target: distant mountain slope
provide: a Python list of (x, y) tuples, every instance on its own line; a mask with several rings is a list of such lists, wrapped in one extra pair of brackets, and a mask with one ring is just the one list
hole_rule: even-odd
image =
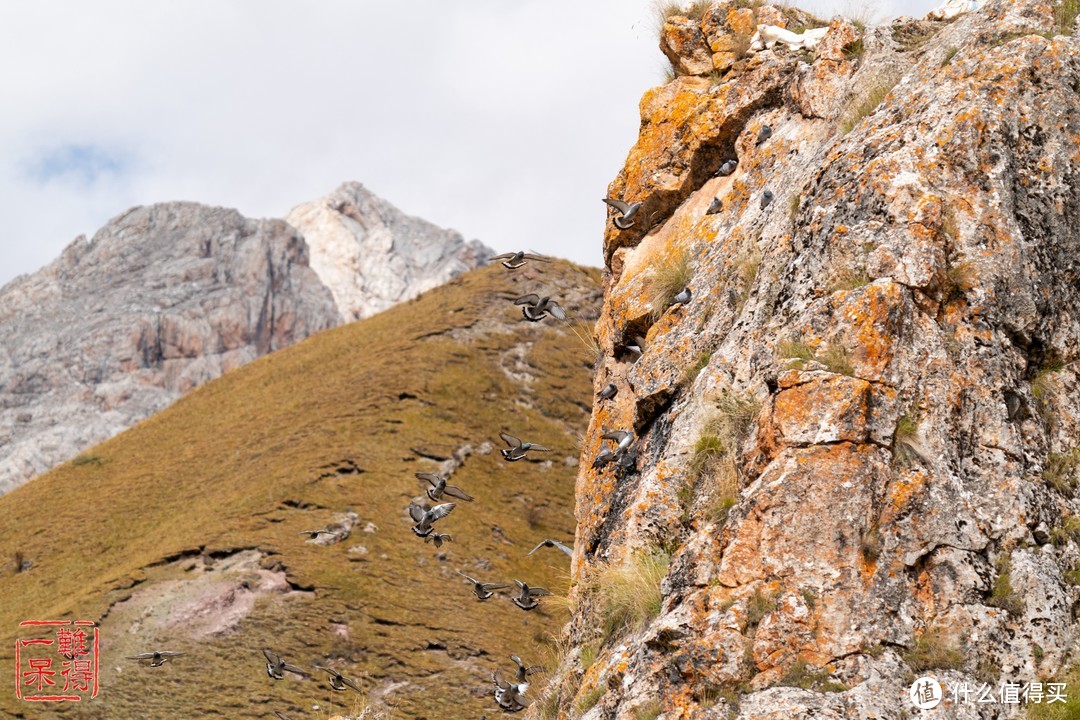
[[(466, 244), (459, 234), (406, 215), (355, 183), (348, 183), (326, 198), (299, 207), (290, 215), (303, 230), (303, 236), (282, 220), (249, 220), (233, 210), (188, 203), (167, 203), (131, 209), (109, 222), (90, 241), (78, 237), (56, 261), (34, 275), (20, 277), (0, 289), (0, 494), (162, 409), (194, 387), (272, 350), (280, 349), (312, 333), (389, 307), (481, 264), (492, 252), (475, 241)], [(335, 308), (334, 296), (346, 305)]]
[[(277, 709), (293, 717), (321, 717), (356, 707), (355, 693), (331, 695), (323, 679), (268, 679), (260, 649), (266, 646), (299, 665), (330, 664), (397, 706), (395, 718), (474, 718), (498, 713), (490, 694), (490, 672), (513, 653), (538, 663), (548, 633), (558, 633), (568, 615), (555, 597), (528, 614), (503, 597), (477, 603), (456, 570), (507, 583), (519, 579), (565, 594), (570, 560), (554, 549), (525, 556), (543, 538), (572, 539), (574, 467), (591, 405), (591, 367), (596, 355), (574, 333), (590, 330), (551, 321), (527, 323), (508, 299), (532, 291), (560, 296), (572, 317), (596, 318), (599, 273), (560, 262), (510, 273), (497, 266), (478, 270), (364, 321), (325, 331), (202, 386), (164, 411), (0, 498), (0, 559), (0, 667), (11, 667), (13, 636), (19, 621), (41, 617), (101, 620), (102, 694), (74, 714), (86, 718), (266, 718)], [(412, 534), (405, 506), (421, 491), (412, 473), (456, 465), (452, 482), (475, 496), (438, 525), (454, 539), (437, 550)], [(553, 449), (529, 461), (505, 463), (497, 452), (503, 428)], [(54, 708), (17, 705), (10, 681), (0, 683), (0, 716), (59, 717)], [(353, 526), (350, 537), (322, 547), (297, 534), (337, 520)], [(122, 657), (159, 646), (187, 654), (160, 668), (139, 667)], [(35, 564), (17, 575), (8, 561), (17, 551)]]
[(344, 321), (367, 317), (483, 264), (494, 252), (477, 241), (465, 242), (460, 233), (405, 214), (357, 182), (347, 182), (326, 197), (299, 205), (286, 216), (287, 221), (302, 232), (311, 249), (312, 267), (331, 291)]

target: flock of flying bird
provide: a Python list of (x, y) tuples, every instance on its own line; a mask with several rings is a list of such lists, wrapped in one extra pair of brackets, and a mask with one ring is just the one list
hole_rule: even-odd
[[(443, 501), (448, 498), (470, 503), (475, 499), (459, 487), (448, 483), (448, 478), (433, 473), (417, 472), (414, 477), (427, 484), (425, 494), (434, 504), (411, 502), (408, 507), (415, 535), (439, 547), (453, 539), (451, 535), (435, 531), (435, 523), (449, 516), (457, 506), (456, 502)], [(542, 668), (538, 666), (526, 666), (517, 655), (510, 655), (517, 668), (513, 682), (507, 681), (498, 668), (492, 674), (495, 701), (502, 710), (513, 713), (522, 710), (531, 703), (525, 696), (528, 686), (528, 676)], [(603, 446), (591, 465), (599, 470), (612, 463), (620, 474), (629, 471), (635, 466), (634, 433), (628, 430), (606, 430), (601, 438), (614, 442), (613, 446)], [(514, 299), (514, 304), (521, 307), (523, 317), (530, 322), (539, 322), (549, 315), (559, 320), (566, 320), (566, 312), (554, 298), (531, 293)], [(549, 452), (549, 448), (500, 432), (500, 437), (508, 446), (500, 451), (505, 462), (524, 460), (529, 452)], [(625, 230), (633, 226), (643, 203), (604, 198), (604, 202), (616, 211), (611, 220), (617, 229)], [(516, 590), (510, 599), (519, 608), (529, 612), (539, 606), (538, 598), (552, 594), (547, 590), (515, 579)], [(299, 666), (288, 663), (269, 649), (263, 649), (267, 675), (276, 680), (284, 679), (286, 671), (308, 678), (311, 674)], [(494, 597), (497, 591), (510, 588), (510, 584), (486, 582), (461, 572), (455, 571), (468, 582), (477, 601), (486, 601)], [(492, 257), (509, 270), (515, 270), (531, 262), (551, 262), (550, 258), (534, 253), (519, 251)], [(331, 689), (363, 691), (355, 681), (328, 667), (315, 665), (314, 669), (326, 672)], [(157, 667), (185, 653), (156, 650), (127, 657), (132, 660), (149, 661), (150, 667)], [(544, 539), (526, 555), (531, 555), (544, 547), (555, 548), (572, 557), (572, 548), (556, 540)], [(644, 341), (636, 337), (622, 347), (638, 358), (644, 352)], [(597, 400), (604, 401), (614, 398), (619, 390), (614, 383), (608, 383), (597, 395)], [(687, 286), (669, 301), (669, 306), (688, 303), (693, 295)], [(730, 176), (737, 167), (737, 160), (731, 158), (721, 165), (715, 176)], [(324, 534), (337, 534), (334, 530), (322, 528), (299, 532), (313, 540)], [(772, 129), (765, 124), (757, 136), (756, 145), (763, 144), (772, 134)], [(772, 191), (764, 190), (759, 205), (763, 209), (775, 199)], [(716, 197), (706, 212), (711, 215), (720, 212), (723, 204)], [(280, 720), (290, 720), (284, 713), (274, 711)]]

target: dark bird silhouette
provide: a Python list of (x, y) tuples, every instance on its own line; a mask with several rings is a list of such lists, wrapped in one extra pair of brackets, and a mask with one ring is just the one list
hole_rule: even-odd
[(361, 688), (352, 680), (344, 676), (339, 672), (330, 668), (319, 666), (314, 667), (327, 673), (330, 687), (335, 690), (340, 691), (350, 688), (362, 693)]
[(495, 687), (494, 693), (495, 699), (500, 708), (507, 712), (517, 712), (524, 709), (531, 702), (523, 696), (528, 687), (528, 683), (511, 684), (504, 680), (500, 671), (496, 670), (492, 675), (492, 680)]
[(425, 537), (433, 532), (433, 523), (447, 516), (456, 507), (456, 503), (446, 503), (437, 505), (432, 508), (414, 503), (409, 503), (409, 514), (416, 523), (413, 528), (413, 532), (419, 537)]
[(474, 499), (461, 489), (453, 485), (448, 485), (446, 478), (432, 473), (416, 472), (415, 477), (420, 480), (426, 482), (432, 486), (426, 489), (427, 496), (433, 501), (437, 501), (441, 500), (444, 494), (470, 503)]
[(509, 447), (509, 449), (501, 449), (500, 451), (506, 461), (511, 462), (518, 461), (526, 457), (526, 453), (530, 451), (540, 451), (549, 452), (549, 448), (531, 443), (523, 442), (519, 439), (506, 433), (500, 432), (499, 435)]
[(773, 135), (773, 131), (770, 125), (763, 125), (758, 134), (755, 145), (759, 146), (768, 140)]
[(760, 201), (760, 205), (761, 209), (765, 209), (774, 201), (775, 196), (771, 190), (765, 190), (762, 195)]
[(126, 656), (127, 659), (140, 660), (150, 660), (149, 667), (158, 667), (162, 665), (171, 658), (180, 656), (185, 654), (181, 652), (163, 651), (153, 651), (151, 652), (141, 653), (134, 656)]
[(511, 655), (510, 658), (517, 666), (517, 670), (516, 679), (517, 683), (525, 683), (527, 679), (527, 676), (539, 671), (543, 668), (537, 665), (531, 666), (525, 666), (519, 656)]
[(727, 159), (719, 168), (715, 175), (723, 177), (730, 176), (734, 172), (739, 162), (735, 159)]
[(522, 306), (523, 317), (530, 322), (538, 322), (550, 314), (560, 320), (565, 320), (566, 316), (564, 311), (558, 303), (549, 296), (541, 297), (533, 293), (515, 299), (514, 304)]
[(527, 555), (530, 556), (542, 547), (555, 547), (564, 553), (568, 556), (573, 556), (573, 549), (558, 541), (550, 539), (545, 539), (534, 547)]
[(519, 268), (526, 264), (529, 260), (548, 263), (552, 260), (545, 256), (537, 254), (518, 251), (519, 252), (505, 253), (492, 257), (489, 261), (500, 261), (503, 266), (511, 270)]
[(614, 398), (618, 391), (617, 386), (613, 383), (608, 383), (596, 396), (598, 400), (605, 400)]
[(432, 533), (424, 537), (424, 543), (433, 542), (436, 548), (440, 548), (444, 542), (452, 542), (453, 540), (452, 536), (448, 534), (444, 534), (436, 532), (432, 532)]
[(706, 215), (713, 215), (717, 214), (721, 212), (723, 208), (723, 203), (719, 197), (715, 197), (710, 204), (706, 211)]
[(492, 583), (484, 583), (457, 570), (456, 572), (473, 584), (473, 592), (478, 600), (486, 600), (493, 596), (495, 590), (509, 588), (510, 586), (506, 584)]
[(266, 669), (268, 676), (274, 679), (283, 679), (285, 671), (291, 672), (306, 677), (310, 675), (308, 672), (294, 665), (288, 664), (279, 656), (267, 649), (263, 649), (262, 652), (267, 660)]
[(512, 597), (512, 601), (520, 608), (527, 611), (535, 609), (538, 605), (536, 598), (552, 594), (547, 589), (540, 587), (532, 587), (516, 579), (514, 583), (518, 586), (519, 594)]
[(627, 203), (621, 200), (608, 198), (604, 198), (603, 201), (619, 213), (613, 217), (613, 223), (619, 230), (624, 230), (634, 225), (634, 217), (640, 209), (642, 202)]

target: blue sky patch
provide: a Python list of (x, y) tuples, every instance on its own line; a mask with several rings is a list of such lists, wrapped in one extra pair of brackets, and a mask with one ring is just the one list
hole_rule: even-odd
[(105, 176), (119, 176), (127, 170), (128, 161), (122, 154), (97, 145), (89, 144), (65, 144), (46, 150), (29, 162), (28, 175), (39, 182), (43, 183), (58, 179), (74, 180), (85, 185), (92, 185)]

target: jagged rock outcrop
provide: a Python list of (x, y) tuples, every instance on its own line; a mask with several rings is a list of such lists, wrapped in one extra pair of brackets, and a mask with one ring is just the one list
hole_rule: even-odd
[(372, 315), (483, 264), (494, 252), (477, 241), (465, 242), (459, 232), (441, 228), (422, 219), (406, 215), (356, 182), (342, 184), (329, 196), (296, 206), (285, 219), (303, 234), (311, 249), (311, 266), (332, 293), (343, 320), (347, 322)]
[(459, 234), (406, 215), (355, 183), (345, 183), (328, 197), (299, 206), (290, 213), (289, 220), (250, 220), (233, 211), (190, 203), (169, 203), (131, 209), (104, 226), (91, 241), (78, 237), (53, 264), (32, 275), (20, 277), (0, 289), (0, 494), (158, 411), (195, 386), (312, 333), (386, 309), (482, 264), (493, 252), (475, 240), (465, 243)]
[(167, 406), (184, 392), (233, 368), (339, 322), (333, 299), (308, 265), (308, 248), (296, 230), (281, 220), (250, 220), (231, 210), (188, 203), (168, 203), (131, 209), (109, 222), (89, 241), (80, 235), (53, 263), (35, 274), (18, 278), (0, 290), (0, 489), (5, 491)]
[[(690, 19), (669, 19), (661, 43), (681, 75), (643, 98), (641, 134), (610, 194), (642, 205), (637, 226), (605, 232), (605, 305), (596, 329), (604, 354), (594, 385), (616, 384), (617, 395), (595, 406), (580, 463), (569, 653), (530, 718), (903, 718), (917, 713), (908, 695), (914, 677), (930, 673), (944, 685), (1058, 680), (1077, 665), (1080, 504), (1074, 496), (1080, 459), (1080, 320), (1080, 45), (1072, 18), (1047, 1), (993, 0), (949, 23), (905, 19), (863, 32), (847, 20), (833, 20), (813, 54), (780, 45), (706, 68)], [(721, 1), (696, 24), (714, 50), (739, 45), (740, 38), (709, 37), (718, 29), (782, 23), (789, 10)], [(948, 699), (935, 717), (1013, 718), (1020, 705), (960, 703)], [(592, 465), (612, 427), (636, 432), (628, 462)], [(653, 606), (638, 601), (656, 566), (670, 559)], [(685, 284), (693, 290), (689, 304), (665, 307)], [(734, 175), (713, 177), (723, 159), (739, 159)], [(773, 128), (771, 139), (756, 143), (764, 124)], [(644, 337), (643, 355), (627, 349)]]

